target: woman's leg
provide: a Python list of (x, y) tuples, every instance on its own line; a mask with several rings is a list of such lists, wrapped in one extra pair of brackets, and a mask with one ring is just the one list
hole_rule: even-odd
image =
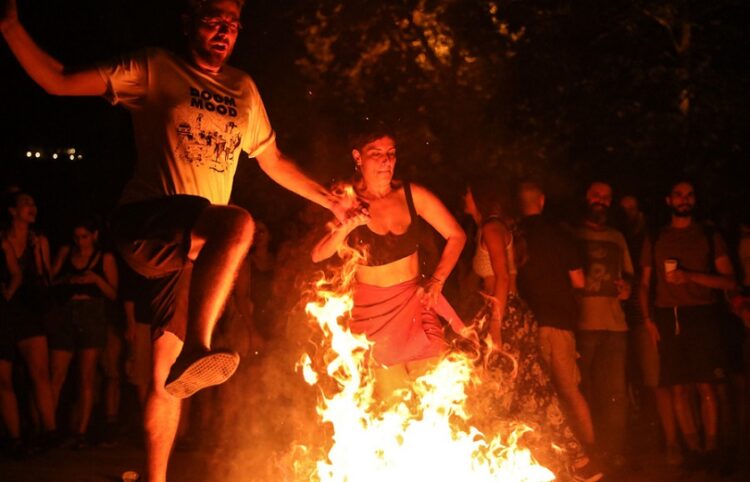
[(54, 403), (49, 372), (49, 356), (46, 336), (36, 336), (19, 341), (18, 344), (19, 349), (27, 365), (32, 381), (36, 406), (41, 418), (42, 426), (45, 431), (51, 431), (56, 429)]
[(0, 410), (3, 421), (10, 437), (14, 440), (20, 439), (21, 432), (20, 429), (20, 419), (17, 401), (13, 385), (12, 374), (13, 366), (11, 362), (6, 360), (0, 360)]
[(108, 326), (107, 342), (102, 359), (102, 364), (104, 368), (105, 380), (105, 407), (107, 423), (113, 423), (117, 421), (119, 411), (120, 397), (120, 358), (122, 351), (122, 341), (112, 326)]
[(79, 351), (77, 367), (78, 371), (78, 404), (77, 402), (78, 415), (74, 429), (77, 434), (82, 435), (86, 433), (91, 415), (94, 399), (94, 390), (96, 370), (99, 353), (99, 349), (90, 348)]
[(375, 383), (373, 396), (376, 400), (390, 404), (397, 403), (400, 399), (396, 394), (399, 390), (408, 390), (411, 385), (410, 381), (411, 379), (404, 364), (400, 364), (389, 367), (374, 367), (372, 371)]
[(50, 353), (50, 368), (51, 388), (53, 400), (53, 406), (56, 413), (57, 410), (61, 391), (65, 381), (66, 380), (69, 367), (73, 354), (67, 351), (53, 349)]

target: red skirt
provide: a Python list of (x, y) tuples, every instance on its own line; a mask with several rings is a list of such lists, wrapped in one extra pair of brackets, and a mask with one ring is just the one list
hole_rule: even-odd
[(387, 287), (381, 287), (355, 282), (353, 298), (354, 304), (350, 328), (353, 333), (364, 334), (373, 344), (373, 356), (378, 363), (387, 366), (439, 356), (446, 351), (448, 347), (438, 315), (446, 319), (458, 333), (464, 325), (442, 295), (435, 308), (428, 310), (423, 305), (418, 292), (420, 286), (415, 279)]

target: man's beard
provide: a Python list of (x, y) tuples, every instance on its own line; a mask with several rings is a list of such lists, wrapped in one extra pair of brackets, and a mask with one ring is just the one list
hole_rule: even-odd
[(593, 203), (588, 205), (587, 209), (586, 218), (590, 221), (596, 224), (602, 225), (606, 223), (608, 215), (608, 208), (606, 205), (599, 203)]
[[(692, 217), (693, 211), (693, 207), (688, 205), (681, 205), (677, 206), (671, 206), (672, 215), (677, 217), (684, 218)], [(680, 209), (685, 208), (687, 209)]]

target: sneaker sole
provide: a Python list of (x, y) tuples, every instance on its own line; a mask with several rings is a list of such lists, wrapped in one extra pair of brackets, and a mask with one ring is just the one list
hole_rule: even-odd
[(174, 380), (165, 385), (165, 390), (174, 397), (180, 399), (188, 398), (201, 389), (216, 385), (222, 384), (233, 375), (239, 364), (239, 356), (235, 354), (225, 353), (213, 353), (199, 359), (194, 362), (190, 365)]

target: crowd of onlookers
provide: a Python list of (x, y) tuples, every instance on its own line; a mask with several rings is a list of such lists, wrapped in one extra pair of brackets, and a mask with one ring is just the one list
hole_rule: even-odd
[[(582, 196), (582, 213), (569, 219), (553, 219), (545, 215), (545, 190), (536, 182), (522, 182), (507, 189), (516, 193), (517, 206), (507, 199), (501, 211), (504, 223), (513, 228), (516, 257), (518, 293), (537, 317), (539, 348), (574, 430), (593, 456), (599, 455), (610, 472), (629, 468), (629, 436), (635, 415), (653, 414), (653, 431), (638, 443), (642, 448), (655, 438), (664, 449), (664, 464), (729, 474), (748, 449), (748, 389), (746, 382), (750, 358), (746, 334), (750, 326), (747, 300), (750, 238), (747, 224), (721, 226), (695, 217), (697, 198), (693, 182), (681, 179), (668, 186), (660, 196), (667, 215), (662, 223), (648, 220), (634, 195), (615, 196), (611, 184), (601, 181), (591, 182)], [(466, 304), (476, 289), (468, 259), (461, 270), (458, 299)], [(469, 316), (473, 309), (465, 308), (462, 313)]]
[[(668, 215), (661, 227), (647, 218), (634, 195), (616, 196), (610, 183), (591, 182), (582, 198), (584, 210), (576, 219), (558, 219), (545, 213), (547, 197), (541, 184), (524, 181), (508, 188), (513, 196), (504, 196), (503, 220), (512, 230), (517, 262), (518, 293), (537, 318), (539, 348), (575, 433), (592, 454), (598, 454), (614, 467), (628, 468), (628, 430), (635, 416), (653, 415), (653, 437), (663, 445), (665, 463), (727, 470), (748, 445), (748, 348), (750, 273), (750, 223), (728, 227), (695, 218), (696, 193), (690, 181), (674, 182), (662, 195)], [(148, 313), (139, 302), (138, 280), (106, 245), (106, 222), (85, 216), (70, 225), (66, 243), (55, 247), (34, 227), (38, 211), (33, 196), (17, 187), (5, 191), (0, 264), (0, 406), (4, 446), (8, 454), (18, 457), (60, 446), (82, 449), (93, 444), (117, 446), (127, 426), (138, 432), (139, 408), (144, 403), (150, 376), (151, 331)], [(309, 204), (293, 220), (274, 232), (257, 219), (255, 238), (217, 331), (216, 344), (228, 343), (249, 358), (276, 337), (287, 336), (287, 314), (300, 299), (301, 281), (314, 270), (309, 251), (328, 219), (325, 211)], [(475, 314), (479, 280), (472, 267), (473, 246), (468, 246), (443, 292), (466, 318)], [(423, 228), (420, 249), (426, 274), (437, 250), (438, 236)], [(476, 244), (476, 227), (466, 221), (467, 237)], [(180, 430), (179, 440), (189, 440), (190, 428), (186, 423)]]
[[(109, 246), (106, 218), (85, 213), (71, 222), (60, 246), (51, 246), (48, 237), (35, 227), (39, 210), (33, 195), (14, 185), (4, 189), (2, 209), (0, 272), (0, 412), (2, 419), (0, 430), (3, 451), (12, 457), (21, 458), (56, 447), (82, 449), (92, 446), (111, 447), (119, 445), (125, 439), (140, 439), (140, 415), (146, 401), (151, 375), (152, 331), (147, 303), (141, 303), (139, 276), (129, 269)], [(246, 356), (259, 352), (278, 330), (274, 328), (279, 310), (290, 309), (297, 302), (288, 286), (301, 284), (299, 278), (310, 255), (303, 255), (298, 240), (316, 224), (322, 227), (325, 222), (323, 211), (312, 204), (304, 208), (283, 230), (288, 241), (274, 244), (268, 226), (256, 219), (253, 248), (238, 274), (233, 292), (215, 336), (215, 346), (226, 345)], [(178, 447), (190, 444), (190, 420), (205, 417), (200, 415), (182, 417)]]

